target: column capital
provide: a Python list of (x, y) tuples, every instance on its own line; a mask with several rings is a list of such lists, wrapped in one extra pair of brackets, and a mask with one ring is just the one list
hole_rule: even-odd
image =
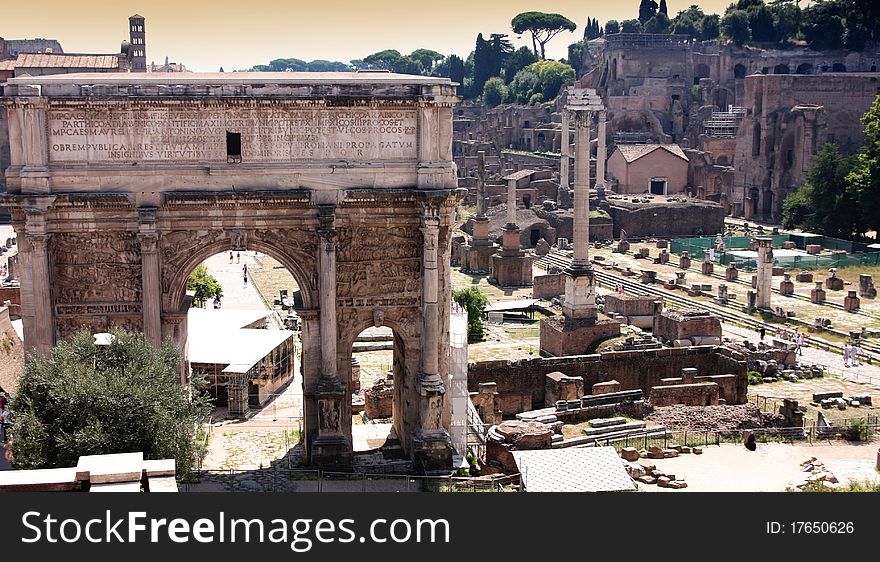
[(140, 243), (140, 250), (142, 254), (155, 254), (158, 250), (158, 242), (159, 236), (157, 232), (138, 232), (138, 239)]
[(25, 233), (25, 238), (32, 248), (34, 250), (41, 252), (47, 251), (48, 245), (51, 235), (46, 233)]

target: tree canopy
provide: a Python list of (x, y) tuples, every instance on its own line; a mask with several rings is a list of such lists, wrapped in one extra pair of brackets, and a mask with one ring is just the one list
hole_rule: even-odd
[(507, 88), (502, 78), (496, 76), (487, 80), (484, 85), (483, 102), (489, 107), (495, 107), (503, 102), (507, 95)]
[(606, 34), (614, 34), (620, 32), (620, 23), (616, 20), (608, 20), (604, 26), (604, 30)]
[(452, 294), (453, 299), (467, 311), (468, 319), (468, 340), (471, 342), (483, 340), (484, 334), (482, 319), (482, 314), (485, 308), (489, 303), (487, 298), (477, 287), (469, 287), (464, 289), (458, 290), (453, 289)]
[(171, 342), (167, 342), (157, 350), (141, 335), (115, 329), (110, 345), (100, 346), (86, 329), (55, 346), (51, 359), (34, 355), (28, 358), (14, 402), (14, 437), (12, 444), (13, 466), (18, 469), (54, 468), (75, 466), (80, 455), (140, 452), (148, 459), (175, 458), (178, 476), (186, 475), (202, 453), (194, 442), (195, 429), (209, 410), (208, 399), (197, 383), (186, 389), (179, 383), (180, 354)]
[(539, 12), (532, 11), (519, 14), (512, 19), (511, 25), (514, 32), (519, 34), (527, 31), (531, 33), (534, 52), (538, 56), (538, 45), (540, 45), (540, 58), (545, 60), (545, 46), (548, 41), (563, 31), (575, 31), (577, 27), (575, 23), (560, 14)]
[(736, 45), (742, 45), (751, 39), (751, 30), (749, 26), (749, 19), (747, 13), (742, 10), (734, 10), (726, 14), (721, 20), (721, 32)]
[(856, 158), (851, 173), (846, 177), (854, 197), (865, 228), (875, 231), (875, 239), (880, 240), (880, 96), (878, 96), (863, 117), (865, 143)]
[(193, 306), (202, 306), (209, 299), (216, 297), (222, 297), (222, 288), (218, 281), (213, 276), (209, 274), (206, 266), (201, 264), (191, 273), (188, 280), (187, 289), (195, 292), (193, 300)]
[(573, 68), (565, 63), (549, 60), (542, 60), (534, 63), (524, 68), (515, 76), (508, 89), (508, 101), (520, 103), (536, 103), (555, 99), (563, 85), (568, 85), (574, 83), (576, 74)]
[(659, 7), (655, 0), (641, 0), (639, 7), (638, 21), (644, 24), (657, 14)]

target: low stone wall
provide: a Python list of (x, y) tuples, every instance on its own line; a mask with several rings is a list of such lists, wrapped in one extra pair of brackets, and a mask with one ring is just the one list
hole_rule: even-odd
[(674, 405), (697, 406), (719, 405), (719, 385), (712, 383), (707, 384), (682, 384), (666, 386), (656, 386), (651, 389), (649, 403), (654, 407), (661, 407)]
[(700, 375), (696, 380), (709, 375), (732, 375), (732, 378), (721, 379), (722, 395), (729, 405), (746, 403), (747, 381), (745, 356), (723, 346), (694, 346), (683, 348), (664, 348), (652, 350), (618, 351), (589, 355), (539, 358), (510, 361), (501, 360), (470, 363), (468, 371), (468, 390), (476, 393), (480, 383), (496, 382), (501, 410), (507, 416), (531, 409), (542, 408), (545, 402), (545, 376), (557, 370), (569, 376), (583, 377), (585, 389), (592, 389), (594, 384), (614, 380), (619, 381), (621, 390), (641, 389), (647, 397), (652, 387), (660, 385), (660, 379), (679, 377), (683, 368), (695, 368)]
[(561, 273), (554, 274), (538, 275), (533, 278), (533, 289), (532, 293), (534, 299), (550, 299), (563, 294), (565, 290), (565, 275)]
[(657, 297), (629, 295), (608, 294), (604, 295), (605, 312), (619, 314), (625, 316), (653, 316), (654, 312), (654, 302), (661, 299)]

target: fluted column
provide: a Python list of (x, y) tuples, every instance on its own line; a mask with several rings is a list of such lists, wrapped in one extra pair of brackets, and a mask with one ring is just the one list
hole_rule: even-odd
[(517, 228), (516, 219), (516, 190), (517, 180), (513, 179), (508, 179), (507, 194), (507, 221), (506, 228)]
[(439, 329), (438, 288), (439, 284), (438, 271), (439, 216), (426, 209), (426, 215), (423, 219), (421, 230), (423, 237), (423, 311), (423, 323), (421, 383), (436, 387), (442, 392), (442, 382), (439, 377)]
[(607, 156), (606, 139), (606, 111), (601, 109), (598, 113), (599, 118), (598, 127), (597, 167), (596, 180), (595, 184), (597, 188), (601, 186), (605, 188), (606, 177), (605, 173)]
[(33, 336), (33, 341), (29, 341), (26, 334), (25, 343), (27, 348), (33, 348), (42, 355), (49, 356), (54, 346), (55, 332), (49, 273), (50, 269), (48, 249), (50, 235), (45, 233), (37, 234), (27, 234), (26, 238), (30, 248), (31, 277), (34, 312), (34, 325), (30, 335)]
[(574, 256), (572, 268), (589, 268), (588, 248), (589, 244), (589, 162), (590, 122), (591, 111), (575, 111), (575, 169), (573, 234)]
[(319, 219), (321, 223), (317, 231), (320, 238), (319, 251), (319, 290), (321, 353), (321, 376), (337, 378), (337, 333), (336, 288), (336, 238), (337, 232), (334, 226), (335, 210), (333, 205), (322, 205), (319, 211)]
[(486, 177), (485, 166), (485, 151), (478, 151), (477, 182), (477, 218), (480, 219), (486, 217), (487, 207), (485, 184)]
[(561, 206), (568, 201), (569, 179), (569, 158), (570, 140), (569, 136), (570, 132), (569, 115), (569, 111), (563, 108), (562, 113), (561, 148), (560, 169), (560, 182), (557, 197), (557, 203)]
[(162, 341), (161, 328), (161, 298), (160, 269), (158, 251), (158, 234), (156, 227), (155, 207), (138, 208), (139, 218), (139, 234), (142, 270), (142, 296), (143, 330), (145, 338), (155, 346), (160, 346)]

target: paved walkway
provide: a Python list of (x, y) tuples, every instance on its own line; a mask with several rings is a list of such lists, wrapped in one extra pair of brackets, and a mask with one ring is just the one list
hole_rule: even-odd
[(758, 443), (756, 451), (750, 451), (738, 444), (726, 444), (704, 447), (702, 455), (682, 455), (678, 457), (653, 461), (660, 470), (685, 479), (689, 486), (682, 490), (674, 490), (640, 483), (640, 490), (654, 492), (672, 492), (676, 491), (695, 492), (780, 492), (804, 482), (809, 473), (803, 472), (800, 464), (814, 456), (845, 485), (849, 480), (880, 482), (880, 475), (875, 468), (879, 442), (875, 439), (870, 442), (852, 443), (844, 441), (834, 441), (813, 445), (793, 445), (782, 443)]
[[(245, 285), (244, 281), (243, 268), (245, 264), (251, 270), (261, 267), (254, 258), (254, 252), (238, 252), (233, 254), (240, 254), (240, 259), (236, 257), (230, 264), (229, 252), (213, 256), (205, 261), (209, 273), (217, 279), (223, 289), (222, 308), (240, 310), (266, 310), (266, 306), (250, 277)], [(211, 306), (210, 302), (205, 306)]]
[[(880, 388), (880, 366), (862, 363), (858, 366), (845, 367), (842, 355), (811, 347), (805, 345), (802, 349), (803, 355), (798, 358), (802, 363), (824, 365), (831, 373), (846, 379), (858, 382), (867, 382)], [(747, 339), (756, 345), (760, 340), (760, 336), (756, 331), (724, 323), (722, 327), (724, 336), (740, 341)], [(768, 332), (765, 337), (764, 343), (772, 344), (772, 335)]]

